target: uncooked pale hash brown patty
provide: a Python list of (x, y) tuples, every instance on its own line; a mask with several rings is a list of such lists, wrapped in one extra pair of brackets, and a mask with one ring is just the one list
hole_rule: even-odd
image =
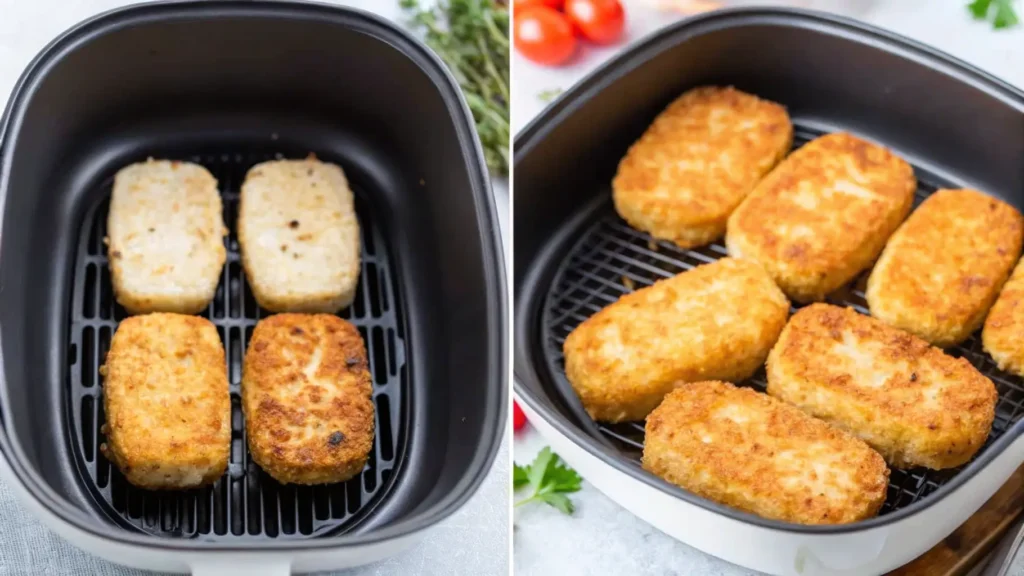
[(729, 218), (726, 245), (731, 256), (752, 259), (760, 263), (790, 298), (801, 303), (819, 301), (851, 280), (874, 261), (891, 235), (911, 209), (916, 183), (911, 166), (887, 149), (844, 133), (834, 133), (815, 139), (791, 154), (757, 185)]
[(921, 204), (890, 238), (868, 280), (866, 296), (872, 316), (941, 347), (948, 347), (964, 341), (982, 325), (989, 310), (1019, 257), (1024, 236), (1024, 219), (1015, 208), (977, 190), (938, 190)]
[(229, 461), (231, 433), (231, 405), (224, 350), (215, 326), (207, 320), (199, 317), (168, 313), (156, 313), (127, 318), (121, 322), (113, 336), (110, 349), (102, 369), (106, 443), (100, 447), (104, 455), (118, 467), (131, 484), (148, 489), (184, 489), (212, 483), (224, 474)]
[(785, 324), (789, 310), (789, 302), (764, 270), (754, 262), (725, 258), (695, 268), (623, 296), (576, 327), (564, 342), (566, 375), (590, 416), (596, 420), (614, 422), (642, 420), (675, 387), (710, 378), (737, 382), (748, 378), (760, 367)]
[(933, 469), (953, 468), (967, 462), (984, 445), (993, 423), (997, 396), (995, 385), (965, 359), (949, 356), (920, 338), (850, 309), (824, 304), (813, 304), (793, 314), (767, 361), (768, 393), (863, 439), (896, 468), (926, 467)]
[(261, 163), (249, 169), (241, 189), (238, 223), (238, 236), (244, 269), (255, 299), (260, 306), (272, 312), (333, 313), (351, 304), (356, 293), (360, 268), (360, 229), (354, 207), (354, 197), (345, 175), (339, 166), (319, 161), (312, 157), (302, 160), (279, 160)]
[(333, 315), (279, 314), (261, 320), (255, 328), (243, 363), (242, 400), (250, 451), (256, 463), (280, 483), (320, 484), (344, 481), (360, 473), (372, 448), (374, 431), (374, 411), (371, 380), (364, 343), (355, 325)]
[(803, 524), (837, 524), (854, 522), (875, 516), (885, 500), (889, 472), (882, 457), (862, 441), (771, 397), (747, 388), (739, 388), (727, 383), (710, 381), (691, 383), (672, 391), (646, 420), (643, 468), (702, 497), (767, 518)]
[(731, 88), (701, 87), (686, 92), (667, 107), (629, 150), (619, 165), (613, 184), (613, 199), (618, 213), (633, 227), (686, 248), (707, 244), (723, 236), (729, 215), (755, 186), (785, 155), (791, 147), (793, 130), (788, 114), (782, 106)]
[(207, 307), (214, 296), (226, 257), (223, 236), (227, 234), (222, 217), (222, 205), (215, 178), (201, 165), (160, 159), (128, 165), (116, 174), (108, 214), (106, 242), (115, 297), (129, 314), (156, 312), (198, 313)]

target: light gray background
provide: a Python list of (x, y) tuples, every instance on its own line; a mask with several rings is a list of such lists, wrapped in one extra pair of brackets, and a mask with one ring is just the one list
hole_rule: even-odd
[[(503, 441), (494, 466), (477, 493), (466, 506), (434, 529), (411, 551), (377, 564), (339, 574), (356, 576), (469, 575), (489, 576), (508, 573), (509, 557), (508, 512), (509, 440)], [(71, 546), (47, 529), (20, 506), (6, 486), (0, 482), (0, 576), (44, 575), (59, 576), (100, 574), (106, 576), (145, 574), (150, 573), (125, 569), (94, 557)], [(118, 0), (0, 0), (0, 103), (5, 105), (13, 85), (31, 59), (53, 38), (80, 21), (108, 9), (132, 3)], [(372, 11), (394, 20), (402, 19), (397, 0), (353, 0), (334, 2)], [(496, 180), (495, 189), (503, 235), (507, 229), (508, 215), (507, 184)]]
[[(583, 490), (572, 497), (578, 507), (574, 517), (568, 517), (548, 506), (526, 506), (514, 512), (513, 551), (514, 572), (518, 576), (628, 574), (635, 576), (739, 576), (753, 573), (707, 555), (673, 539), (645, 523), (585, 482)], [(724, 5), (798, 5), (841, 13), (889, 29), (937, 47), (1024, 88), (1024, 26), (1010, 31), (994, 32), (989, 24), (974, 22), (965, 11), (966, 0), (795, 0), (791, 2), (726, 1)], [(585, 47), (582, 55), (565, 68), (538, 67), (518, 55), (513, 55), (513, 126), (518, 131), (547, 105), (536, 96), (544, 90), (567, 88), (624, 47), (620, 45), (607, 48)], [(627, 44), (677, 18), (650, 6), (679, 0), (623, 0), (627, 10), (628, 28)], [(513, 447), (515, 461), (528, 464), (546, 443), (535, 431), (517, 432)], [(1012, 576), (1024, 576), (1024, 560), (1017, 559)], [(1018, 13), (1024, 17), (1024, 2), (1017, 0)]]

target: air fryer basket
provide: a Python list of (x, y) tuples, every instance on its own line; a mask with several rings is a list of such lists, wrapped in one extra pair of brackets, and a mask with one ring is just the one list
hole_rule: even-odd
[[(120, 542), (188, 549), (308, 549), (375, 542), (421, 530), (456, 510), (473, 492), (492, 462), (501, 436), (506, 385), (504, 291), (496, 215), (471, 118), (442, 63), (393, 25), (360, 12), (312, 4), (216, 1), (159, 3), (118, 10), (77, 26), (45, 49), (19, 82), (0, 129), (0, 200), (4, 205), (0, 249), (0, 346), (3, 363), (3, 453), (18, 479), (39, 503), (73, 526)], [(239, 398), (241, 362), (254, 325), (268, 313), (256, 305), (241, 268), (235, 231), (239, 187), (249, 166), (274, 158), (301, 158), (310, 153), (343, 166), (353, 188), (363, 236), (361, 282), (353, 305), (340, 313), (358, 327), (368, 347), (377, 417), (374, 446), (364, 473), (345, 483), (315, 487), (281, 486), (249, 459)], [(225, 346), (232, 400), (232, 442), (229, 472), (213, 486), (191, 491), (155, 493), (131, 487), (98, 450), (103, 438), (102, 380), (97, 372), (124, 311), (113, 298), (103, 241), (112, 176), (122, 165), (149, 157), (189, 160), (207, 167), (218, 180), (224, 203), (228, 256), (214, 300), (203, 315), (217, 326)]]
[[(1004, 449), (1024, 430), (1024, 380), (1000, 371), (982, 349), (977, 335), (949, 353), (966, 358), (996, 383), (999, 394), (996, 418), (988, 441), (972, 462), (954, 471), (893, 470), (887, 498), (880, 517), (854, 525), (825, 527), (797, 526), (750, 516), (699, 498), (644, 472), (639, 465), (643, 441), (643, 422), (608, 425), (591, 422), (564, 376), (562, 348), (566, 335), (582, 321), (627, 292), (727, 255), (722, 242), (688, 251), (630, 228), (617, 216), (611, 202), (610, 183), (619, 159), (660, 110), (685, 89), (702, 84), (731, 85), (786, 105), (795, 124), (795, 147), (829, 131), (848, 130), (891, 147), (913, 164), (918, 181), (917, 203), (940, 187), (976, 187), (1024, 208), (1024, 94), (930, 50), (841, 19), (791, 9), (732, 10), (701, 17), (656, 35), (584, 80), (523, 131), (516, 141), (515, 249), (515, 370), (517, 395), (569, 438), (617, 469), (698, 505), (751, 524), (796, 532), (828, 534), (877, 526), (909, 516), (958, 487)], [(868, 313), (863, 291), (866, 273), (828, 299)], [(743, 384), (764, 390), (764, 370)], [(589, 167), (585, 170), (557, 170), (559, 166)]]

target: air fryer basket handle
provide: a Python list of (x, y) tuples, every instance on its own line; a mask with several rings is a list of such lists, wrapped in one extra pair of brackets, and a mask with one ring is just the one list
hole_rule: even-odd
[(285, 558), (270, 558), (257, 554), (241, 554), (233, 557), (194, 561), (191, 566), (193, 576), (287, 576), (291, 574), (290, 560)]

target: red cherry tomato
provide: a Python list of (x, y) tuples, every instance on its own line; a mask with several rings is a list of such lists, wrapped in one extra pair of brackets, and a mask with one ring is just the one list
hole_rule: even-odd
[(513, 10), (520, 10), (530, 6), (546, 6), (560, 11), (563, 8), (564, 0), (514, 0)]
[(555, 10), (544, 6), (532, 6), (516, 12), (514, 22), (514, 40), (516, 48), (527, 58), (535, 62), (548, 65), (555, 65), (563, 63), (569, 59), (575, 51), (577, 42), (573, 32), (573, 27), (563, 15)]
[(525, 414), (514, 400), (513, 405), (513, 426), (515, 431), (517, 431), (524, 427), (527, 421)]
[(565, 0), (565, 14), (578, 33), (586, 39), (599, 44), (606, 44), (614, 42), (621, 36), (624, 26), (624, 12), (619, 0)]

